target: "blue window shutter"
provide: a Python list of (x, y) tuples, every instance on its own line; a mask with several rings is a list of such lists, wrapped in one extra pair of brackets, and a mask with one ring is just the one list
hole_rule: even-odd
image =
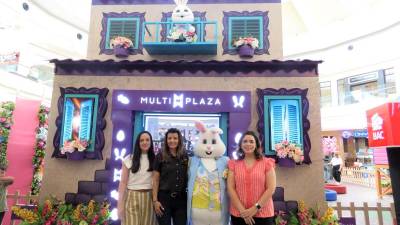
[(84, 140), (88, 140), (90, 139), (91, 121), (93, 104), (93, 100), (90, 99), (90, 100), (83, 101), (81, 104), (80, 110), (81, 122), (79, 132), (79, 139)]
[(301, 144), (300, 137), (300, 122), (299, 118), (300, 114), (299, 109), (299, 105), (298, 101), (294, 100), (288, 100), (287, 103), (287, 114), (288, 134), (288, 140), (293, 143), (300, 144)]
[(237, 39), (241, 37), (247, 37), (251, 36), (258, 39), (260, 43), (260, 46), (262, 46), (262, 18), (260, 17), (242, 17), (244, 18), (237, 17), (233, 17), (235, 18), (231, 18), (229, 28), (230, 36), (229, 45), (232, 46), (232, 41)]
[(272, 100), (270, 104), (270, 108), (271, 128), (271, 149), (274, 149), (274, 145), (277, 143), (281, 142), (284, 138), (284, 115), (285, 105), (283, 101), (277, 100)]
[(63, 129), (62, 144), (62, 146), (64, 142), (71, 139), (72, 137), (72, 123), (74, 108), (74, 106), (70, 98), (67, 98), (65, 102), (64, 122)]
[(110, 49), (110, 40), (117, 36), (121, 36), (129, 38), (132, 42), (134, 46), (134, 48), (137, 48), (136, 44), (139, 37), (137, 37), (137, 32), (139, 28), (139, 19), (137, 18), (110, 18), (108, 21), (107, 37), (106, 44), (106, 49)]

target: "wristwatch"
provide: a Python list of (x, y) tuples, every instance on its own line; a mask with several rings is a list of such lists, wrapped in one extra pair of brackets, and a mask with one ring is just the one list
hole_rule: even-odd
[(260, 204), (258, 202), (254, 204), (256, 205), (255, 206), (257, 210), (260, 210), (262, 208)]

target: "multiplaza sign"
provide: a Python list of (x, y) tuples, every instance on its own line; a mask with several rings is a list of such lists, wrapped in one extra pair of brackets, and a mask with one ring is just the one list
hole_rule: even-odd
[[(221, 106), (223, 100), (218, 97), (212, 96), (196, 97), (198, 96), (186, 96), (183, 94), (179, 94), (173, 93), (172, 96), (141, 96), (140, 99), (139, 104), (144, 105), (170, 105), (174, 108), (183, 108), (188, 105), (195, 106)], [(236, 95), (232, 95), (232, 103), (234, 108), (244, 108), (245, 96), (241, 95), (240, 96)]]
[(203, 105), (214, 106), (221, 105), (221, 101), (219, 98), (209, 97), (196, 98), (194, 97), (185, 97), (184, 94), (173, 94), (173, 97), (141, 97), (140, 100), (140, 104), (147, 104), (154, 105), (152, 104), (161, 105), (172, 104), (173, 108), (179, 107), (182, 108), (186, 105), (190, 104), (195, 106), (198, 105)]

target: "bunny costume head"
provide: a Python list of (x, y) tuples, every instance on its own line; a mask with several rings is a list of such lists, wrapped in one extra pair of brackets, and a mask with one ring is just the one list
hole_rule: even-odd
[(174, 0), (177, 6), (175, 8), (172, 13), (172, 21), (175, 22), (193, 22), (194, 20), (194, 15), (190, 8), (187, 5), (188, 0)]
[(222, 134), (222, 130), (219, 128), (209, 128), (211, 129), (206, 128), (204, 124), (200, 122), (195, 122), (195, 124), (196, 128), (200, 131), (199, 135), (199, 139), (194, 147), (194, 154), (201, 158), (216, 158), (220, 157), (224, 155), (226, 149), (225, 145), (221, 139), (220, 134)]

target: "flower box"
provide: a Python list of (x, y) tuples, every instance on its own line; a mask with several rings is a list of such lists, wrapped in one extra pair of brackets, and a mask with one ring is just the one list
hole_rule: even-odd
[(115, 46), (114, 47), (114, 53), (116, 57), (121, 58), (125, 58), (129, 56), (129, 49), (127, 48), (125, 48), (121, 45), (117, 45)]
[(129, 38), (125, 37), (117, 36), (118, 37), (114, 37), (110, 42), (110, 48), (111, 46), (114, 50), (114, 53), (116, 57), (120, 58), (124, 58), (128, 57), (130, 53), (130, 49), (132, 48), (133, 44), (133, 43)]
[(254, 56), (255, 49), (259, 47), (259, 42), (257, 38), (249, 37), (239, 37), (238, 39), (233, 42), (233, 47), (234, 45), (237, 49), (240, 57), (251, 58)]
[(66, 152), (67, 159), (70, 160), (84, 160), (85, 156), (85, 153), (83, 152), (75, 151), (71, 153), (70, 152)]
[(238, 47), (238, 53), (240, 57), (251, 58), (254, 56), (254, 51), (256, 50), (249, 45), (247, 44), (243, 45)]
[(294, 160), (289, 158), (279, 158), (278, 161), (278, 165), (281, 167), (294, 168), (296, 164)]

